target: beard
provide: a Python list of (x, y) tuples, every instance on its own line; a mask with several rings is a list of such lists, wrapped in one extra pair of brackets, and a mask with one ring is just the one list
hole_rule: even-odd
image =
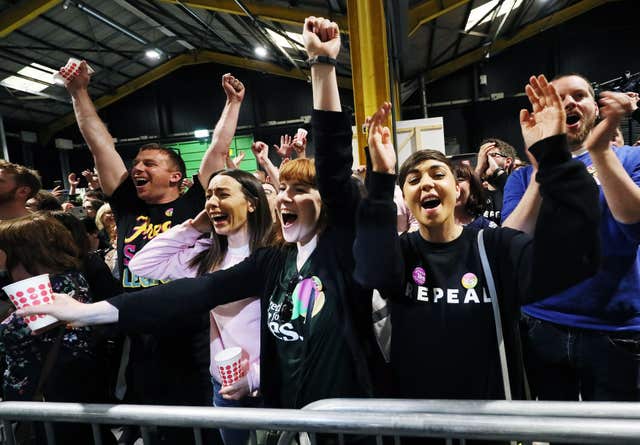
[(592, 116), (594, 117), (589, 121), (584, 121), (582, 126), (578, 129), (576, 133), (567, 133), (567, 136), (569, 147), (573, 150), (581, 148), (595, 125), (596, 120), (596, 116)]
[(13, 188), (13, 189), (3, 193), (0, 193), (0, 205), (10, 202), (14, 201), (18, 187), (17, 186)]

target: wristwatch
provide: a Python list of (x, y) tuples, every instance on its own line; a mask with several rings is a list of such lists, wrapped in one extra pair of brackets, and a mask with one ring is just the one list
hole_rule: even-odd
[(319, 55), (317, 56), (311, 57), (306, 61), (308, 66), (311, 67), (312, 65), (319, 64), (326, 64), (334, 66), (336, 66), (337, 62), (337, 60), (328, 56), (323, 55)]

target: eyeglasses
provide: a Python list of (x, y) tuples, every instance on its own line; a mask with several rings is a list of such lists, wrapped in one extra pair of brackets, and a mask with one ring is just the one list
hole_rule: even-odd
[(488, 155), (495, 158), (496, 157), (502, 157), (506, 158), (510, 157), (506, 155), (498, 152), (491, 152), (493, 153), (489, 153)]

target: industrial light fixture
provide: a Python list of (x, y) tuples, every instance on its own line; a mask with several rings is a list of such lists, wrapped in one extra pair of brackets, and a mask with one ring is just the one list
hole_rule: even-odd
[(499, 8), (495, 15), (496, 19), (503, 16), (512, 10), (517, 8), (521, 5), (523, 0), (505, 0), (501, 2), (498, 0), (492, 0), (471, 10), (465, 28), (465, 32), (478, 25), (491, 21), (495, 14), (490, 13), (494, 8)]
[(209, 136), (209, 130), (205, 129), (198, 129), (194, 131), (194, 136), (197, 138), (208, 138)]
[(262, 58), (266, 57), (267, 53), (267, 50), (262, 46), (258, 46), (256, 47), (255, 47), (254, 51), (257, 56)]
[[(272, 40), (278, 45), (284, 48), (293, 48), (290, 42), (287, 38), (280, 34), (268, 28), (266, 30)], [(286, 31), (285, 34), (292, 40), (298, 43), (302, 47), (304, 46), (302, 42), (303, 41), (302, 34)]]
[(145, 55), (148, 59), (155, 60), (159, 60), (161, 57), (161, 53), (159, 50), (155, 49), (152, 48), (145, 51)]
[(44, 65), (39, 64), (34, 62), (29, 65), (24, 67), (17, 72), (18, 75), (10, 76), (0, 80), (0, 84), (3, 86), (30, 93), (38, 93), (54, 84), (53, 74), (57, 72), (57, 71)]

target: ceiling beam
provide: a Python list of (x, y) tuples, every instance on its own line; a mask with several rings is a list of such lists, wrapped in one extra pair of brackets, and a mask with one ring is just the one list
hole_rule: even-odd
[(487, 53), (493, 55), (499, 53), (503, 50), (565, 22), (592, 9), (607, 3), (619, 0), (583, 0), (568, 7), (551, 14), (541, 19), (529, 24), (522, 28), (514, 35), (510, 37), (499, 39), (491, 44), (471, 51), (451, 61), (430, 70), (426, 73), (426, 81), (430, 82), (446, 76), (450, 74), (485, 58)]
[[(293, 25), (302, 26), (305, 18), (309, 16), (320, 16), (330, 18), (337, 23), (344, 33), (348, 28), (348, 24), (346, 16), (342, 15), (336, 15), (327, 8), (287, 7), (266, 4), (268, 3), (253, 1), (245, 1), (244, 4), (251, 13), (265, 20), (269, 20)], [(246, 15), (234, 0), (161, 0), (166, 3), (187, 5), (191, 7), (204, 9), (236, 15)]]
[[(184, 54), (174, 58), (128, 82), (115, 89), (112, 94), (106, 94), (95, 100), (94, 104), (97, 110), (107, 106), (125, 97), (143, 87), (187, 64), (191, 56)], [(70, 113), (48, 125), (41, 133), (40, 136), (42, 141), (48, 141), (54, 134), (75, 122), (75, 117), (74, 113)]]
[[(289, 70), (273, 63), (205, 50), (201, 50), (192, 54), (183, 54), (171, 59), (163, 64), (120, 86), (111, 94), (106, 94), (93, 101), (97, 111), (127, 96), (153, 82), (184, 66), (208, 63), (213, 63), (261, 72), (296, 79), (308, 81), (307, 76), (297, 70)], [(40, 133), (40, 140), (44, 142), (48, 140), (59, 131), (75, 123), (75, 113), (70, 113), (49, 124)], [(352, 89), (352, 82), (350, 77), (338, 76), (338, 85), (343, 88)]]
[(420, 27), (457, 8), (470, 2), (472, 0), (446, 0), (442, 1), (438, 0), (428, 0), (410, 9), (408, 17), (409, 37), (412, 37)]
[[(300, 70), (288, 69), (276, 64), (260, 60), (248, 58), (206, 50), (201, 50), (193, 56), (191, 61), (186, 64), (190, 65), (206, 63), (213, 63), (261, 72), (279, 76), (308, 81), (310, 74), (307, 68), (304, 68), (302, 73)], [(338, 84), (340, 88), (353, 89), (351, 78), (343, 76), (338, 76)]]
[(24, 0), (0, 13), (0, 38), (4, 38), (16, 29), (26, 24), (60, 3), (63, 0)]

